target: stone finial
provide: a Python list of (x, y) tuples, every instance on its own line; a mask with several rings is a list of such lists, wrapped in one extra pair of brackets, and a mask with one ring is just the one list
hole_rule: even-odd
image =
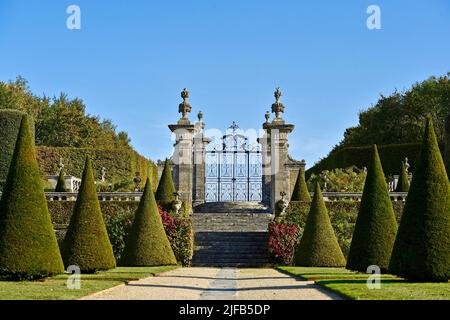
[(187, 114), (191, 112), (192, 108), (190, 104), (188, 103), (187, 99), (188, 99), (190, 94), (188, 90), (185, 87), (181, 93), (181, 96), (183, 100), (183, 102), (179, 104), (179, 113), (181, 113), (183, 119), (187, 119)]
[(267, 110), (265, 115), (266, 123), (269, 123), (270, 117), (270, 112), (268, 111)]
[(274, 104), (272, 104), (272, 113), (275, 113), (275, 117), (274, 121), (282, 121), (281, 114), (282, 113), (284, 113), (284, 109), (285, 109), (284, 105), (280, 102), (280, 99), (282, 95), (281, 91), (279, 87), (277, 87), (275, 92), (274, 93), (276, 100)]
[(405, 170), (408, 175), (409, 172), (410, 164), (408, 163), (408, 159), (409, 158), (405, 157), (404, 166), (405, 164)]

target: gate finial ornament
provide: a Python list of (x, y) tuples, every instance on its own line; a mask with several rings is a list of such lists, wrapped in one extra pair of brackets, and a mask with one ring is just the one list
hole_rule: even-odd
[(179, 113), (183, 114), (182, 115), (182, 119), (187, 119), (187, 114), (191, 112), (192, 108), (190, 104), (188, 103), (187, 99), (188, 99), (190, 94), (188, 90), (185, 87), (181, 93), (181, 96), (183, 100), (183, 102), (179, 104)]
[(272, 104), (272, 112), (275, 113), (276, 118), (275, 116), (274, 122), (280, 121), (284, 121), (283, 120), (281, 117), (281, 113), (284, 113), (284, 109), (285, 109), (284, 105), (280, 102), (280, 99), (282, 95), (281, 89), (278, 87), (277, 87), (274, 93), (274, 98), (275, 96), (276, 100), (274, 104)]

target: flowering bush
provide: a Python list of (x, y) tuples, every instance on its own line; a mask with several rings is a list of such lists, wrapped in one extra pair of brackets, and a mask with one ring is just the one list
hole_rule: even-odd
[(278, 223), (272, 222), (269, 226), (269, 243), (268, 245), (270, 254), (275, 261), (276, 262), (284, 265), (288, 265), (292, 264), (293, 259), (294, 255), (294, 249), (299, 238), (299, 229), (296, 224)]
[(181, 218), (173, 216), (167, 212), (160, 206), (158, 208), (160, 213), (165, 231), (178, 262), (184, 266), (188, 266), (191, 264), (193, 252), (194, 243), (193, 242), (193, 228), (190, 220), (185, 218)]
[[(165, 211), (160, 207), (158, 207), (159, 211), (166, 234), (171, 245), (178, 262), (179, 263), (184, 266), (188, 266), (191, 264), (194, 244), (193, 243), (193, 228), (189, 218), (182, 218), (176, 217)], [(116, 260), (119, 261), (125, 247), (126, 239), (131, 229), (134, 217), (134, 210), (131, 209), (127, 210), (118, 210), (114, 214), (105, 216), (105, 222)]]

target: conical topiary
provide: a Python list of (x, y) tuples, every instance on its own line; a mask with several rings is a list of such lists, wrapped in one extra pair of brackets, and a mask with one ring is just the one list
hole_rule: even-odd
[(48, 210), (38, 166), (35, 156), (35, 151), (30, 132), (27, 115), (22, 118), (17, 140), (0, 205), (0, 278), (13, 280), (32, 279), (44, 277), (55, 274), (64, 273), (64, 268)]
[(67, 232), (62, 245), (62, 254), (65, 266), (74, 265), (78, 266), (83, 273), (91, 273), (100, 270), (106, 270), (114, 268), (116, 264), (111, 245), (104, 222), (94, 182), (94, 178), (91, 160), (86, 158), (85, 166), (77, 199)]
[(422, 281), (448, 281), (450, 277), (450, 186), (442, 157), (440, 153), (431, 118), (427, 122), (422, 146), (406, 201), (405, 206), (394, 247), (389, 267), (389, 272), (408, 279)]
[(309, 193), (305, 178), (305, 174), (304, 170), (301, 169), (298, 174), (294, 188), (291, 198), (291, 201), (298, 201), (311, 202), (311, 197)]
[(404, 163), (402, 161), (402, 171), (400, 175), (397, 183), (396, 192), (408, 192), (410, 187), (409, 183), (408, 174), (406, 171), (406, 168)]
[(323, 200), (322, 193), (319, 184), (316, 182), (315, 192), (302, 237), (295, 251), (295, 265), (299, 266), (314, 267), (340, 267), (345, 266), (346, 261), (342, 252), (331, 224), (327, 209)]
[(138, 208), (135, 214), (133, 225), (127, 239), (126, 244), (121, 262), (121, 265), (128, 266), (149, 266), (172, 265), (178, 264), (164, 229), (162, 222), (152, 190), (150, 179), (147, 179), (144, 191)]
[(171, 170), (170, 163), (166, 158), (163, 171), (155, 194), (155, 198), (158, 203), (166, 210), (170, 210), (172, 203), (175, 199), (174, 193), (176, 192), (172, 176)]
[(386, 271), (388, 267), (390, 258), (395, 240), (396, 233), (398, 228), (393, 208), (382, 167), (380, 159), (376, 145), (374, 145), (373, 155), (368, 167), (368, 171), (358, 215), (347, 260), (347, 269), (366, 272), (368, 266), (373, 265), (379, 266), (381, 270)]
[(63, 170), (61, 170), (58, 177), (57, 183), (55, 188), (55, 192), (67, 192), (68, 190), (67, 191)]

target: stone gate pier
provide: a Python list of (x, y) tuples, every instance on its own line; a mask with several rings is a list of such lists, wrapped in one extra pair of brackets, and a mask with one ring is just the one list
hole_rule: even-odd
[[(286, 122), (282, 117), (285, 107), (281, 100), (282, 92), (278, 87), (274, 93), (275, 101), (270, 108), (275, 117), (271, 121), (271, 115), (268, 110), (265, 116), (266, 120), (262, 126), (264, 133), (262, 137), (258, 138), (258, 148), (249, 151), (246, 138), (239, 134), (228, 134), (223, 136), (223, 148), (219, 150), (210, 146), (211, 139), (204, 134), (205, 124), (202, 111), (198, 112), (198, 121), (192, 123), (188, 117), (193, 108), (188, 101), (190, 93), (186, 88), (181, 93), (182, 101), (179, 105), (178, 110), (181, 115), (180, 119), (174, 124), (169, 125), (169, 129), (174, 133), (175, 139), (174, 150), (171, 160), (173, 168), (173, 178), (181, 200), (190, 202), (194, 208), (206, 202), (214, 201), (231, 202), (255, 202), (256, 198), (271, 211), (275, 210), (277, 201), (281, 199), (283, 193), (289, 201), (299, 171), (305, 169), (305, 161), (295, 161), (289, 154), (289, 134), (294, 130), (295, 126)], [(211, 198), (211, 192), (216, 192), (220, 195)], [(214, 158), (216, 168), (209, 163)], [(232, 127), (234, 131), (238, 127), (234, 122)], [(259, 196), (255, 196), (254, 192), (260, 192)], [(217, 177), (216, 181), (210, 177)]]

